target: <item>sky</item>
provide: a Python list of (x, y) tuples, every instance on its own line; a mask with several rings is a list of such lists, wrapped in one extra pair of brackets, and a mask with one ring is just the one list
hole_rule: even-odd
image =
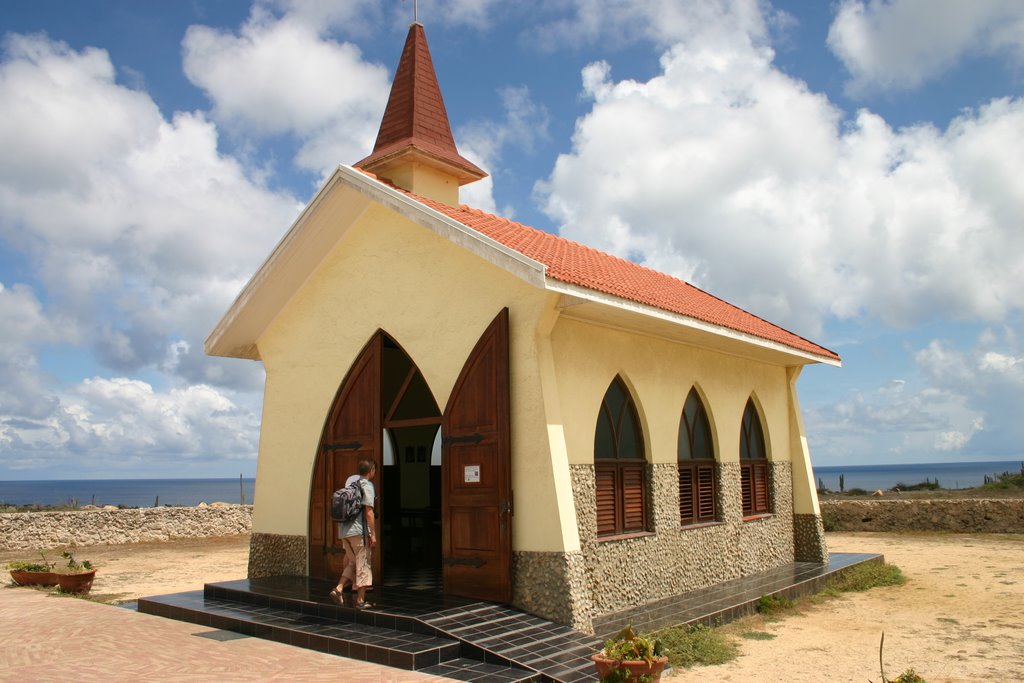
[[(812, 459), (816, 466), (1024, 459), (1024, 4), (1016, 0), (842, 0), (827, 2), (728, 0), (420, 0), (419, 9), (459, 150), (491, 175), (463, 190), (462, 201), (675, 275), (841, 354), (844, 367), (809, 366), (798, 382)], [(358, 161), (370, 152), (413, 10), (411, 1), (371, 0), (5, 0), (0, 31), (0, 479), (153, 478), (255, 475), (264, 375), (258, 362), (204, 356), (203, 341), (333, 168)]]

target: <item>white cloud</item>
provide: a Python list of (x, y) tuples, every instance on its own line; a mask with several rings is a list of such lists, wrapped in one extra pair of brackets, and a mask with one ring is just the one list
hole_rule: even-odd
[(168, 338), (202, 339), (298, 210), (298, 203), (288, 195), (277, 194), (254, 182), (238, 162), (217, 152), (217, 129), (199, 113), (178, 113), (168, 122), (147, 95), (120, 86), (105, 51), (90, 49), (78, 52), (43, 37), (8, 36), (5, 55), (0, 71), (0, 144), (17, 151), (0, 159), (0, 237), (31, 258), (47, 294), (47, 317), (62, 316), (78, 327), (85, 343), (93, 342), (111, 367), (130, 371), (163, 358)]
[(990, 460), (1011, 459), (1019, 456), (1019, 445), (1024, 439), (1024, 425), (1019, 418), (1020, 405), (1024, 397), (1024, 357), (1013, 327), (983, 329), (973, 341), (932, 340), (919, 349), (910, 351), (911, 360), (917, 371), (912, 382), (895, 380), (882, 384), (875, 392), (855, 390), (832, 404), (809, 409), (807, 419), (808, 431), (816, 457), (836, 462), (849, 462), (860, 454), (888, 454), (893, 461), (931, 462), (958, 456)]
[(1024, 233), (1017, 229), (1024, 207), (1024, 182), (1017, 168), (1024, 155), (1024, 100), (1002, 99), (963, 114), (942, 131), (926, 124), (895, 131), (878, 115), (863, 110), (849, 123), (827, 98), (774, 68), (772, 51), (746, 35), (708, 27), (708, 31), (673, 46), (662, 55), (662, 73), (646, 82), (612, 80), (609, 64), (595, 63), (583, 70), (584, 93), (594, 101), (591, 111), (577, 121), (572, 151), (560, 156), (548, 180), (538, 185), (539, 196), (565, 236), (672, 273), (804, 334), (819, 335), (826, 317), (876, 316), (891, 325), (906, 326), (930, 318), (999, 320), (1024, 305), (1018, 284), (1024, 280)]
[(29, 419), (44, 417), (54, 409), (55, 401), (41, 385), (36, 350), (38, 345), (59, 342), (63, 336), (62, 326), (58, 322), (46, 318), (41, 304), (31, 289), (24, 285), (5, 286), (0, 282), (0, 318), (3, 322), (3, 332), (0, 336), (0, 376), (3, 380), (0, 384), (0, 421), (5, 416), (16, 416)]
[(214, 105), (213, 117), (234, 129), (255, 135), (292, 134), (303, 143), (295, 158), (300, 167), (323, 174), (340, 163), (352, 164), (367, 155), (372, 147), (389, 90), (387, 68), (364, 61), (360, 49), (352, 43), (337, 43), (321, 34), (326, 27), (309, 21), (312, 8), (325, 9), (322, 3), (288, 3), (306, 12), (278, 17), (257, 5), (238, 33), (196, 25), (189, 28), (183, 40), (184, 70), (189, 79), (208, 94)]
[[(35, 454), (60, 448), (73, 452), (102, 444), (113, 458), (148, 435), (170, 436), (161, 431), (189, 423), (193, 442), (223, 448), (235, 437), (213, 432), (243, 419), (222, 417), (204, 397), (221, 389), (188, 387), (189, 383), (256, 390), (263, 374), (257, 364), (203, 357), (202, 340), (297, 213), (300, 204), (291, 196), (269, 190), (236, 160), (218, 152), (217, 128), (200, 113), (178, 112), (166, 120), (147, 94), (121, 86), (106, 51), (89, 48), (77, 51), (44, 36), (7, 35), (0, 70), (0, 146), (12, 152), (0, 156), (0, 238), (11, 255), (31, 266), (32, 282), (22, 285), (6, 283), (0, 292), (3, 320), (15, 322), (4, 334), (0, 407), (0, 458), (31, 467)], [(152, 392), (151, 409), (126, 399), (119, 404), (124, 415), (103, 414), (96, 388), (123, 380), (98, 378), (63, 396), (38, 362), (42, 345), (83, 349), (116, 375), (145, 370), (171, 388)], [(130, 419), (149, 423), (137, 436), (128, 437)], [(210, 407), (212, 417), (190, 415), (188, 406)], [(125, 449), (118, 449), (109, 434), (123, 433)], [(161, 414), (168, 424), (157, 428)]]
[(938, 434), (935, 441), (935, 449), (939, 451), (957, 451), (962, 449), (968, 441), (969, 437), (961, 432), (957, 431), (946, 431)]
[(492, 213), (497, 210), (493, 196), (493, 175), (507, 172), (501, 160), (507, 148), (513, 147), (527, 154), (532, 154), (538, 144), (549, 140), (549, 115), (545, 106), (534, 101), (527, 86), (509, 87), (499, 89), (504, 116), (501, 121), (487, 120), (478, 120), (463, 127), (456, 136), (460, 152), (469, 159), (491, 174), (488, 178), (462, 187), (459, 201)]
[(632, 0), (606, 0), (600, 3), (589, 0), (565, 0), (555, 5), (562, 15), (567, 8), (569, 13), (535, 28), (525, 39), (541, 48), (552, 50), (595, 43), (615, 47), (643, 40), (664, 47), (699, 36), (704, 40), (731, 40), (733, 36), (743, 35), (755, 42), (765, 42), (776, 23), (785, 20), (785, 15), (756, 0), (701, 0), (686, 2), (675, 0), (649, 0), (643, 3)]
[(257, 447), (259, 414), (257, 406), (240, 404), (231, 394), (206, 385), (195, 385), (158, 393), (146, 382), (125, 378), (94, 378), (83, 380), (59, 397), (59, 406), (46, 417), (36, 420), (0, 420), (0, 465), (9, 471), (73, 466), (81, 471), (93, 470), (150, 471), (154, 468), (166, 470), (168, 458), (174, 458), (177, 468), (187, 468), (190, 461), (219, 462), (227, 460), (254, 459)]
[(965, 56), (984, 54), (1003, 54), (1020, 63), (1024, 61), (1024, 5), (1018, 0), (879, 0), (843, 0), (829, 32), (828, 45), (850, 72), (849, 90), (855, 94), (870, 90), (912, 89), (939, 75)]

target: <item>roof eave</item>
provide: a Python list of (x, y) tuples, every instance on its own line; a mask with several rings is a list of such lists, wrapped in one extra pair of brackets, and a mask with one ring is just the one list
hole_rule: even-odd
[(545, 285), (548, 290), (576, 299), (662, 322), (691, 331), (733, 341), (745, 346), (785, 358), (787, 365), (805, 365), (818, 363), (839, 367), (843, 366), (840, 358), (811, 352), (730, 328), (672, 312), (653, 306), (625, 299), (585, 287), (564, 282), (548, 277)]

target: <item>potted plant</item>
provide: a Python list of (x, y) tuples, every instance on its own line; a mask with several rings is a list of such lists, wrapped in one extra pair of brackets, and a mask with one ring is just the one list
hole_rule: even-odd
[(631, 626), (627, 626), (612, 639), (607, 641), (604, 647), (599, 653), (592, 656), (601, 683), (616, 683), (632, 681), (643, 683), (652, 683), (660, 680), (662, 672), (668, 661), (661, 641), (635, 634)]
[(37, 586), (52, 587), (58, 584), (58, 577), (53, 571), (54, 563), (48, 561), (44, 553), (40, 549), (39, 553), (43, 562), (17, 561), (8, 563), (7, 567), (14, 582), (21, 586)]
[(61, 555), (68, 560), (67, 564), (57, 570), (57, 577), (61, 592), (81, 594), (88, 593), (92, 585), (96, 570), (90, 562), (86, 560), (80, 562), (76, 560), (71, 552), (65, 550)]

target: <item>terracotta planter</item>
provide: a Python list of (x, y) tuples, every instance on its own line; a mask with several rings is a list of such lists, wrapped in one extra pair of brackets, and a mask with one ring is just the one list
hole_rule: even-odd
[(644, 660), (619, 660), (609, 659), (598, 654), (591, 656), (596, 666), (599, 679), (603, 680), (607, 675), (623, 667), (627, 670), (627, 681), (639, 680), (642, 675), (649, 675), (651, 681), (660, 681), (662, 672), (668, 661), (668, 657), (657, 657), (650, 663)]
[(58, 582), (61, 592), (83, 594), (90, 591), (96, 571), (95, 569), (90, 571), (72, 574), (57, 574)]
[(51, 587), (58, 585), (58, 579), (56, 574), (52, 572), (45, 572), (14, 570), (9, 570), (11, 576), (15, 583), (21, 586), (36, 586)]

